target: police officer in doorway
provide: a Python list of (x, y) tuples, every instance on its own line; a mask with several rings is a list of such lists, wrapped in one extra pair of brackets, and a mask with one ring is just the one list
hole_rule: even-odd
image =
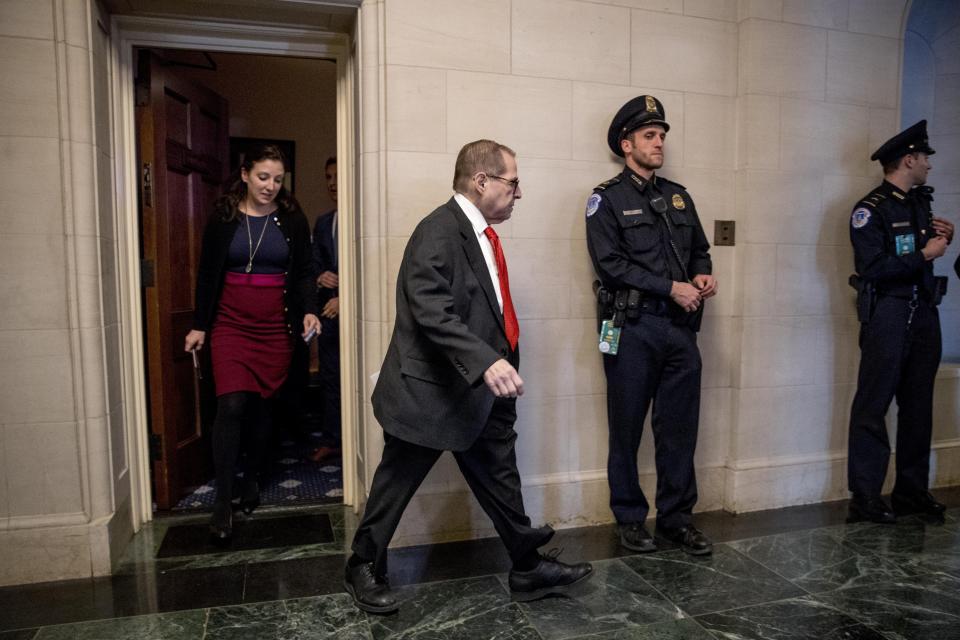
[[(705, 555), (713, 552), (710, 540), (692, 525), (692, 511), (697, 499), (694, 459), (698, 428), (701, 375), (701, 359), (696, 340), (704, 300), (717, 292), (707, 240), (693, 202), (683, 186), (655, 174), (663, 164), (665, 139), (669, 128), (660, 100), (646, 94), (630, 100), (616, 113), (608, 132), (608, 144), (613, 153), (625, 159), (624, 172), (596, 187), (586, 203), (587, 246), (599, 281), (596, 285), (601, 326), (600, 343), (607, 382), (609, 439), (608, 472), (612, 510), (618, 523), (621, 545), (635, 552), (651, 552), (662, 546), (678, 546), (690, 554)], [(645, 417), (652, 400), (657, 483), (656, 502), (657, 511), (656, 540), (644, 527), (650, 506), (639, 484), (637, 457)]]
[[(850, 235), (854, 251), (856, 275), (850, 279), (857, 289), (861, 355), (857, 390), (853, 401), (849, 428), (848, 487), (852, 493), (848, 521), (895, 522), (896, 515), (916, 513), (942, 520), (945, 509), (928, 491), (929, 460), (932, 425), (933, 386), (941, 355), (941, 334), (937, 307), (946, 287), (946, 278), (934, 277), (933, 262), (944, 254), (954, 230), (952, 223), (931, 214), (932, 188), (925, 186), (933, 149), (929, 146), (925, 119), (886, 141), (871, 157), (883, 166), (884, 181), (856, 204), (851, 215)], [(891, 510), (880, 496), (891, 452), (884, 419), (893, 397), (898, 404), (896, 473)]]

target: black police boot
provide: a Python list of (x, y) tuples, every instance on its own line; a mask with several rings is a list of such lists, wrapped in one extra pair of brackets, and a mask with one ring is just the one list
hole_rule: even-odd
[(896, 521), (896, 516), (882, 499), (878, 496), (868, 497), (860, 495), (854, 495), (849, 504), (848, 516), (845, 522), (850, 523), (865, 521), (881, 524), (894, 524)]
[(938, 501), (927, 491), (910, 493), (893, 493), (891, 496), (891, 501), (894, 513), (898, 516), (917, 514), (939, 520), (943, 520), (945, 515), (946, 506)]
[(539, 563), (533, 569), (526, 571), (511, 569), (508, 580), (512, 600), (525, 602), (540, 599), (550, 595), (561, 594), (570, 588), (586, 580), (592, 575), (593, 569), (589, 563), (566, 564), (557, 560), (561, 549), (553, 549), (546, 555), (541, 555)]
[(352, 597), (357, 607), (364, 611), (377, 614), (389, 614), (398, 610), (399, 605), (392, 593), (386, 577), (377, 577), (374, 572), (373, 562), (368, 562), (354, 566), (346, 565), (345, 570), (344, 587)]
[(645, 527), (643, 523), (637, 522), (618, 524), (620, 540), (621, 545), (625, 548), (632, 551), (640, 553), (649, 553), (657, 550), (656, 544), (652, 536)]
[(678, 546), (685, 552), (691, 555), (708, 555), (712, 554), (712, 543), (708, 537), (691, 524), (686, 526), (669, 528), (658, 525), (656, 528), (656, 535), (657, 539), (671, 543)]

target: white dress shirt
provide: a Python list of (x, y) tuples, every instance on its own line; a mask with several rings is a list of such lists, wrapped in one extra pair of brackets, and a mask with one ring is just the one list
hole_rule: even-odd
[(492, 246), (489, 239), (485, 234), (485, 230), (489, 225), (478, 208), (462, 194), (456, 193), (454, 198), (471, 223), (476, 235), (488, 269), (500, 308), (501, 314), (503, 310), (503, 302), (498, 272)]

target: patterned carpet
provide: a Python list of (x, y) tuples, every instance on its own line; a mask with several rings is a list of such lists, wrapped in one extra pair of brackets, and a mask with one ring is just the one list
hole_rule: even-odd
[[(261, 505), (270, 505), (340, 503), (342, 499), (342, 462), (339, 454), (318, 463), (310, 459), (310, 454), (318, 447), (331, 444), (331, 440), (320, 432), (313, 431), (302, 442), (289, 439), (278, 443), (274, 452), (272, 464), (265, 474), (261, 484)], [(188, 511), (206, 511), (212, 508), (216, 493), (213, 479), (182, 499), (172, 510), (179, 512)]]

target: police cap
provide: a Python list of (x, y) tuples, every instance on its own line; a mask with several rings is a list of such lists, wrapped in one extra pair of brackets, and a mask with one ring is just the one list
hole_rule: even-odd
[(615, 155), (623, 157), (623, 152), (620, 145), (621, 140), (633, 131), (641, 127), (651, 125), (661, 125), (666, 132), (670, 128), (665, 119), (665, 113), (662, 103), (654, 97), (649, 95), (642, 95), (632, 99), (622, 106), (612, 120), (608, 133), (608, 146)]
[(882, 165), (886, 165), (908, 154), (919, 152), (932, 155), (936, 152), (930, 147), (926, 128), (927, 120), (921, 120), (888, 140), (872, 154), (870, 159), (879, 161)]

